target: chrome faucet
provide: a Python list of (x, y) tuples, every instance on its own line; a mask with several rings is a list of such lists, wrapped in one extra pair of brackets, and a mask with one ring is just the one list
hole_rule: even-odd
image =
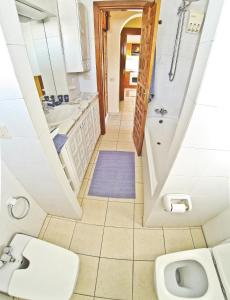
[(48, 111), (54, 109), (54, 106), (52, 106), (48, 105), (49, 101), (45, 100), (42, 100), (42, 107), (44, 112), (46, 113), (50, 112)]
[(2, 255), (0, 257), (0, 268), (4, 266), (7, 263), (11, 262), (15, 262), (16, 259), (13, 257), (12, 252), (12, 247), (8, 246), (4, 248), (3, 251)]
[(154, 110), (156, 111), (155, 112), (159, 114), (161, 114), (161, 116), (163, 116), (169, 112), (165, 109), (163, 108), (158, 108)]

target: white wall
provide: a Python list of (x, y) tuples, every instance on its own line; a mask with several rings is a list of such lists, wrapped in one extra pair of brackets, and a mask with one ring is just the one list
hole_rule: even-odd
[[(191, 119), (176, 159), (172, 167), (168, 177), (153, 206), (152, 212), (146, 223), (150, 225), (178, 226), (201, 225), (214, 217), (229, 206), (229, 186), (230, 164), (230, 139), (226, 138), (229, 134), (230, 124), (229, 114), (230, 106), (228, 99), (228, 91), (227, 76), (223, 76), (223, 80), (218, 80), (217, 74), (223, 74), (223, 70), (227, 70), (230, 66), (229, 53), (230, 49), (228, 43), (226, 43), (226, 26), (228, 18), (226, 13), (221, 16), (217, 33), (216, 40), (213, 46), (199, 95), (190, 100), (194, 106)], [(193, 88), (194, 96), (200, 83), (200, 73), (202, 74), (203, 62), (206, 62), (213, 38), (212, 34), (215, 32), (215, 26), (221, 6), (221, 2), (217, 3), (211, 0), (206, 21), (206, 25), (202, 34), (196, 62), (193, 71), (192, 77), (196, 75), (199, 80), (195, 82), (191, 80), (189, 90)], [(162, 205), (162, 196), (168, 193), (185, 193), (192, 196), (193, 210), (189, 213), (177, 215), (164, 212)], [(226, 6), (223, 11), (227, 11)]]
[(97, 92), (97, 83), (96, 70), (95, 49), (94, 28), (94, 23), (93, 4), (93, 0), (81, 0), (80, 2), (84, 4), (86, 8), (88, 20), (89, 37), (89, 41), (90, 61), (90, 67), (91, 67), (90, 71), (82, 73), (78, 73), (78, 75), (80, 87), (81, 92), (93, 92), (93, 93)]
[(74, 73), (67, 73), (66, 75), (68, 86), (70, 99), (73, 100), (79, 97), (80, 91), (80, 84), (78, 76), (78, 74)]
[(80, 87), (78, 77), (78, 75), (73, 73), (69, 74), (66, 73), (64, 57), (60, 34), (58, 17), (51, 17), (41, 22), (34, 21), (23, 23), (21, 25), (30, 63), (34, 76), (41, 74), (46, 95), (62, 95), (69, 94), (71, 100), (76, 99), (80, 92)]
[[(45, 211), (51, 214), (73, 218), (81, 218), (81, 207), (76, 203), (74, 194), (66, 177), (49, 132), (47, 124), (37, 92), (27, 54), (18, 18), (14, 0), (5, 0), (1, 2), (0, 17), (0, 21), (5, 37), (0, 30), (1, 65), (4, 70), (0, 76), (0, 122), (8, 128), (11, 138), (2, 141), (2, 156), (7, 166), (15, 176), (23, 185), (30, 194)], [(12, 18), (9, 27), (9, 14)]]
[(203, 225), (203, 230), (208, 246), (211, 247), (216, 245), (226, 240), (226, 239), (230, 239), (230, 208), (227, 208), (221, 213), (210, 220)]
[(35, 46), (33, 40), (33, 35), (32, 35), (30, 22), (25, 22), (27, 23), (21, 23), (22, 31), (23, 31), (23, 35), (25, 42), (26, 47), (30, 63), (33, 74), (35, 76), (41, 75), (41, 73), (37, 57)]
[[(43, 22), (32, 21), (27, 23), (21, 23), (23, 35), (25, 42), (29, 59), (31, 58), (30, 51), (34, 48), (36, 58), (40, 73), (37, 75), (41, 75), (46, 95), (56, 95), (56, 88), (53, 74), (51, 66), (50, 56), (46, 38), (45, 30)], [(34, 75), (34, 60), (29, 60)], [(30, 44), (33, 47), (29, 47)]]
[(57, 95), (61, 94), (62, 95), (68, 94), (71, 101), (77, 98), (80, 92), (80, 86), (78, 77), (77, 73), (66, 73), (64, 54), (61, 38), (60, 23), (59, 25), (58, 14), (56, 17), (52, 17), (45, 20), (44, 23), (45, 30), (47, 41), (47, 46), (49, 50), (50, 61), (52, 69), (54, 80), (55, 86), (57, 93)]
[[(89, 40), (90, 60), (90, 64), (91, 68), (90, 71), (82, 73), (78, 73), (77, 77), (78, 76), (80, 87), (81, 92), (96, 92), (98, 91), (97, 86), (96, 65), (95, 52), (95, 48), (94, 27), (94, 23), (93, 4), (94, 0), (81, 0), (79, 1), (85, 5), (88, 17)], [(116, 47), (120, 44), (119, 39), (116, 44)], [(134, 13), (129, 11), (130, 15)], [(99, 1), (101, 0), (97, 0), (95, 1)]]
[[(79, 79), (80, 87), (81, 92), (97, 92), (97, 83), (96, 70), (95, 49), (94, 27), (94, 23), (93, 4), (94, 0), (80, 0), (80, 2), (84, 4), (86, 8), (88, 17), (89, 40), (90, 58), (90, 64), (91, 68), (89, 72), (80, 73), (77, 75)], [(117, 48), (120, 44), (119, 40), (116, 41), (115, 47)], [(132, 15), (134, 14), (133, 12), (129, 12), (128, 14)], [(127, 12), (124, 12), (124, 14), (127, 14)], [(113, 64), (117, 63), (113, 61)], [(118, 55), (118, 59), (119, 61), (119, 57)], [(117, 107), (116, 105), (116, 109), (117, 111)]]
[[(70, 94), (70, 99), (76, 98), (76, 88), (79, 94), (79, 85), (77, 84), (75, 89), (73, 89), (73, 85), (71, 85), (71, 91), (69, 92), (67, 76), (65, 66), (63, 51), (61, 42), (58, 18), (56, 17), (52, 17), (47, 19), (42, 22), (33, 21), (25, 23), (21, 23), (23, 34), (31, 67), (34, 75), (41, 75), (46, 95), (60, 95)], [(77, 78), (77, 74), (73, 77)]]
[(62, 95), (69, 94), (67, 78), (66, 79), (66, 74), (64, 56), (63, 51), (60, 34), (59, 23), (58, 19), (57, 17), (53, 17), (45, 20), (44, 21), (44, 25), (46, 37), (47, 45), (49, 52), (50, 61), (56, 89), (57, 95), (61, 94)]
[[(23, 233), (28, 234), (34, 236), (38, 236), (39, 233), (46, 216), (46, 214), (43, 209), (40, 208), (34, 199), (25, 189), (21, 184), (13, 175), (6, 166), (4, 162), (2, 162), (1, 171), (1, 191), (0, 214), (0, 249), (8, 244), (8, 243), (15, 233)], [(28, 216), (21, 220), (16, 220), (10, 217), (8, 213), (6, 201), (11, 197), (15, 197), (16, 196), (24, 196), (29, 200), (30, 204), (30, 210)]]
[(108, 113), (119, 113), (119, 96), (120, 74), (120, 34), (122, 29), (124, 25), (132, 16), (137, 15), (135, 12), (121, 11), (115, 11), (110, 13), (111, 17), (110, 18), (110, 28), (107, 34), (107, 40), (108, 62)]
[[(206, 73), (206, 79), (204, 83), (198, 103), (199, 107), (202, 107), (208, 109), (210, 108), (215, 115), (219, 115), (222, 126), (222, 130), (219, 134), (219, 139), (217, 139), (216, 144), (219, 148), (224, 143), (224, 147), (225, 151), (217, 150), (216, 151), (220, 160), (222, 157), (222, 168), (226, 170), (226, 174), (229, 178), (230, 169), (229, 164), (230, 164), (229, 133), (230, 126), (229, 117), (230, 108), (229, 97), (229, 88), (228, 71), (230, 67), (230, 59), (229, 55), (230, 47), (230, 41), (226, 37), (229, 20), (228, 12), (230, 9), (230, 1), (225, 1), (217, 33), (217, 38), (212, 50), (211, 56)], [(209, 246), (215, 245), (230, 237), (230, 193), (228, 196), (228, 208), (224, 209), (221, 213), (206, 223), (205, 223), (203, 227), (206, 239)], [(214, 139), (210, 134), (209, 139), (214, 143)], [(211, 164), (214, 165), (217, 161), (212, 161)], [(217, 78), (219, 73), (221, 74), (221, 78)], [(219, 197), (215, 200), (219, 202)], [(218, 122), (214, 123), (218, 125)], [(210, 133), (212, 129), (211, 127)]]
[(24, 0), (23, 2), (34, 7), (38, 9), (40, 9), (52, 14), (56, 15), (57, 13), (57, 5), (56, 0), (48, 0), (50, 1), (44, 0)]
[(154, 92), (155, 96), (148, 109), (148, 115), (151, 116), (155, 115), (154, 110), (162, 107), (166, 108), (168, 112), (167, 117), (179, 117), (180, 112), (182, 107), (191, 70), (199, 40), (201, 34), (193, 34), (185, 32), (189, 16), (189, 10), (193, 10), (202, 12), (206, 12), (207, 0), (202, 0), (192, 3), (187, 12), (185, 18), (184, 26), (180, 49), (176, 75), (174, 81), (170, 82), (168, 75), (170, 69), (178, 21), (177, 11), (182, 2), (181, 0), (161, 0), (160, 20), (162, 20), (162, 24), (158, 26), (158, 33), (156, 47), (156, 62), (155, 77)]
[[(174, 82), (170, 83), (168, 79), (168, 75), (172, 53), (174, 40), (177, 26), (177, 9), (182, 2), (179, 0), (171, 0), (173, 1), (162, 0), (161, 11), (161, 19), (163, 20), (163, 24), (159, 26), (159, 29), (157, 45), (157, 63), (156, 96), (153, 102), (149, 107), (149, 115), (153, 114), (154, 109), (159, 106), (165, 106), (168, 110), (170, 115), (178, 117), (184, 98), (184, 94), (191, 65), (194, 53), (194, 49), (196, 49), (198, 38), (199, 40), (199, 35), (186, 34), (182, 40), (181, 55), (180, 54), (181, 59), (178, 66), (178, 70), (176, 78)], [(88, 14), (88, 20), (90, 43), (91, 70), (87, 72), (78, 75), (80, 84), (81, 91), (90, 92), (97, 92), (96, 77), (95, 48), (94, 33), (93, 0), (80, 0), (86, 6)], [(202, 10), (205, 8), (207, 0), (202, 0), (197, 2), (192, 3), (191, 8)], [(182, 71), (186, 72), (187, 76), (180, 76)], [(119, 46), (119, 41), (115, 44), (115, 48)]]

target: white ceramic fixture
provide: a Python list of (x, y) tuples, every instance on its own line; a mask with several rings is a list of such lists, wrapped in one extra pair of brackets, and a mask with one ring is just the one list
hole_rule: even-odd
[(155, 264), (155, 282), (157, 294), (159, 300), (187, 300), (191, 299), (208, 300), (223, 300), (230, 299), (230, 243), (226, 243), (217, 246), (211, 249), (198, 249), (173, 253), (158, 257)]
[[(14, 297), (19, 297), (20, 299), (47, 300), (53, 299), (58, 300), (69, 300), (73, 293), (77, 280), (79, 269), (79, 256), (73, 252), (51, 244), (33, 237), (22, 234), (16, 234), (9, 246), (10, 252), (10, 260), (2, 265), (0, 269), (0, 292), (6, 293)], [(3, 259), (7, 257), (0, 256), (4, 258)]]
[(79, 106), (77, 105), (62, 105), (58, 106), (54, 107), (56, 108), (50, 109), (45, 113), (45, 114), (48, 124), (50, 127), (59, 125), (60, 124), (63, 122), (68, 120), (71, 119), (75, 120), (81, 113), (81, 110)]

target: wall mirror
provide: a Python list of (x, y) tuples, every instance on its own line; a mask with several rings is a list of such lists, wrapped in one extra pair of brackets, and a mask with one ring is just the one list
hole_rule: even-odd
[(58, 18), (55, 14), (48, 13), (44, 8), (44, 12), (41, 8), (38, 9), (23, 2), (15, 0), (21, 27), (31, 67), (39, 96), (42, 98), (45, 96), (53, 96), (69, 94), (66, 76), (64, 58), (62, 48), (61, 38)]

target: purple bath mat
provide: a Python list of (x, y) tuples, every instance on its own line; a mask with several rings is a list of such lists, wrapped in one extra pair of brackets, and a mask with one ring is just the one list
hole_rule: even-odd
[(100, 151), (88, 194), (91, 196), (103, 197), (114, 198), (122, 198), (135, 199), (135, 156), (134, 152), (114, 151)]

